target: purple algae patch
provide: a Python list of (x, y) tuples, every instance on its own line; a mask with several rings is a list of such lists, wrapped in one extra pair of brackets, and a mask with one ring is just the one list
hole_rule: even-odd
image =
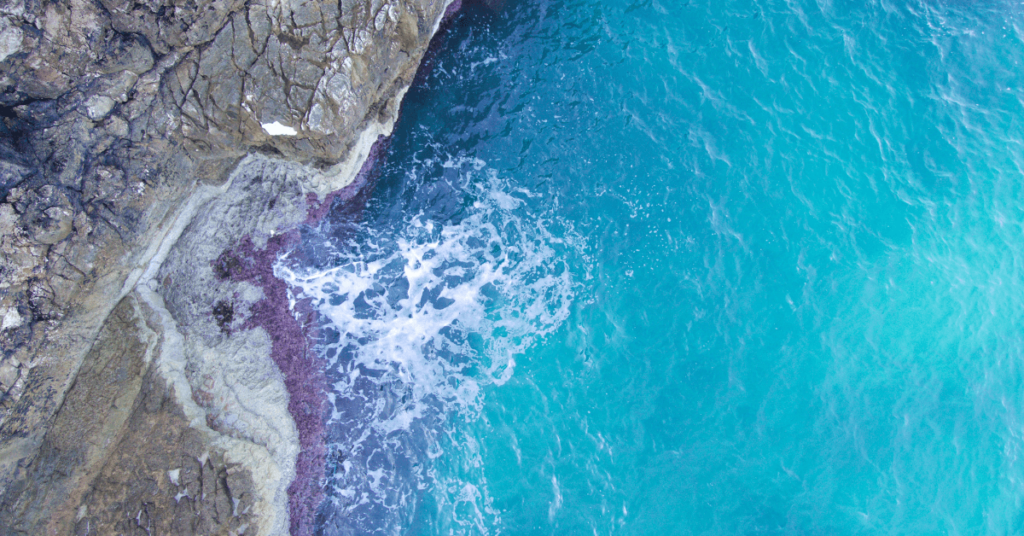
[(363, 206), (370, 193), (372, 193), (372, 186), (380, 171), (378, 163), (382, 161), (390, 144), (390, 138), (380, 135), (371, 147), (366, 160), (351, 183), (340, 190), (327, 194), (323, 201), (319, 201), (318, 197), (312, 192), (306, 194), (306, 200), (309, 207), (306, 220), (303, 222), (307, 225), (315, 225), (324, 219), (330, 211), (332, 206), (336, 202), (349, 202), (353, 205), (359, 207)]
[[(315, 532), (314, 521), (316, 512), (326, 497), (320, 485), (326, 465), (326, 447), (324, 435), (325, 412), (327, 408), (327, 383), (323, 368), (325, 364), (313, 347), (317, 329), (316, 314), (308, 300), (300, 300), (290, 309), (287, 283), (274, 275), (273, 266), (281, 253), (297, 244), (300, 235), (297, 230), (271, 237), (263, 248), (257, 248), (249, 235), (245, 236), (231, 249), (226, 250), (211, 264), (217, 278), (253, 284), (263, 289), (264, 297), (250, 308), (251, 316), (243, 322), (241, 329), (264, 328), (272, 339), (271, 356), (282, 373), (289, 396), (289, 411), (295, 421), (299, 434), (300, 450), (296, 463), (296, 478), (288, 488), (291, 523), (290, 532), (293, 536), (310, 536)], [(379, 172), (378, 164), (386, 152), (390, 139), (381, 135), (373, 145), (367, 158), (353, 182), (341, 190), (328, 194), (322, 202), (313, 193), (307, 194), (308, 211), (304, 225), (316, 225), (327, 215), (335, 201), (347, 202), (353, 206), (363, 206)], [(214, 317), (227, 334), (235, 313), (233, 305), (219, 303), (215, 306)]]
[(462, 7), (462, 0), (455, 0), (447, 7), (442, 19), (442, 24), (444, 24), (450, 20)]
[(325, 497), (320, 482), (325, 467), (324, 417), (327, 405), (326, 386), (322, 360), (310, 346), (316, 329), (315, 315), (307, 300), (298, 302), (293, 311), (289, 306), (287, 283), (273, 275), (273, 265), (281, 252), (297, 240), (298, 232), (271, 237), (264, 248), (257, 249), (249, 235), (243, 237), (233, 249), (225, 250), (213, 263), (214, 272), (218, 277), (239, 282), (245, 281), (262, 288), (265, 297), (251, 307), (251, 316), (244, 322), (242, 329), (265, 328), (271, 339), (271, 356), (284, 376), (284, 381), (289, 394), (289, 411), (295, 421), (299, 435), (300, 449), (296, 464), (296, 477), (288, 489), (291, 518), (291, 534), (295, 536), (308, 536), (314, 533), (313, 521), (315, 513)]

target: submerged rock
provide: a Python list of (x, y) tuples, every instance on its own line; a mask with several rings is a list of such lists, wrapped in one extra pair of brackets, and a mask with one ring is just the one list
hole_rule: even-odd
[(451, 2), (424, 0), (373, 0), (340, 2), (205, 0), (197, 2), (99, 0), (58, 3), (0, 0), (0, 534), (110, 534), (138, 532), (167, 534), (309, 534), (318, 499), (316, 487), (323, 456), (315, 365), (281, 340), (303, 325), (275, 325), (285, 287), (266, 278), (236, 277), (229, 262), (216, 265), (225, 250), (260, 255), (264, 277), (284, 235), (322, 208), (327, 196), (351, 183), (379, 137), (390, 133), (401, 99)]

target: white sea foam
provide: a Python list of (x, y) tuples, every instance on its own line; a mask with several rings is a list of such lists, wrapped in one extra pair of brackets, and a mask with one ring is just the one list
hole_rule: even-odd
[[(299, 291), (298, 298), (310, 298), (326, 323), (338, 331), (337, 341), (324, 345), (333, 386), (331, 415), (328, 426), (335, 451), (356, 463), (337, 469), (333, 496), (358, 521), (362, 504), (367, 524), (355, 528), (369, 532), (390, 532), (379, 524), (383, 512), (399, 513), (409, 508), (415, 494), (432, 486), (443, 491), (435, 500), (439, 508), (473, 512), (463, 525), (472, 532), (486, 531), (483, 516), (494, 514), (483, 482), (438, 482), (432, 461), (444, 456), (468, 459), (457, 462), (480, 466), (478, 450), (462, 441), (451, 441), (459, 423), (476, 418), (485, 386), (505, 384), (513, 375), (518, 357), (567, 319), (576, 286), (564, 260), (569, 244), (549, 231), (550, 223), (527, 202), (538, 194), (510, 187), (480, 160), (445, 161), (443, 168), (458, 168), (465, 183), (460, 194), (470, 202), (461, 221), (441, 223), (422, 215), (410, 218), (399, 231), (364, 229), (364, 239), (342, 246), (324, 244), (336, 250), (335, 267), (311, 271), (279, 263), (275, 271)], [(472, 501), (470, 510), (460, 505)]]

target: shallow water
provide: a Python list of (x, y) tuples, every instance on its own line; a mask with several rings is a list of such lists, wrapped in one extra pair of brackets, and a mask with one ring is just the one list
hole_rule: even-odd
[(1007, 534), (1024, 532), (1024, 336), (1018, 326), (1024, 306), (1024, 6), (1010, 1), (576, 1), (510, 0), (495, 9), (469, 4), (443, 36), (426, 72), (409, 93), (383, 169), (364, 212), (337, 206), (326, 224), (305, 234), (303, 265), (284, 258), (277, 269), (322, 312), (332, 394), (329, 498), (319, 520), (323, 534)]

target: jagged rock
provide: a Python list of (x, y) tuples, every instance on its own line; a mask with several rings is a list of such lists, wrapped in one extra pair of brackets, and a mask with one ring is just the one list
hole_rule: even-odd
[[(353, 179), (378, 137), (389, 133), (402, 96), (450, 2), (443, 0), (144, 0), (70, 0), (66, 2), (0, 0), (0, 525), (4, 534), (90, 533), (253, 534), (309, 533), (310, 495), (287, 486), (294, 475), (299, 438), (316, 427), (296, 426), (288, 404), (304, 397), (270, 354), (279, 335), (256, 323), (268, 291), (243, 280), (215, 277), (210, 262), (244, 241), (259, 250), (304, 219), (312, 207)], [(224, 401), (232, 395), (260, 401), (235, 408)]]

